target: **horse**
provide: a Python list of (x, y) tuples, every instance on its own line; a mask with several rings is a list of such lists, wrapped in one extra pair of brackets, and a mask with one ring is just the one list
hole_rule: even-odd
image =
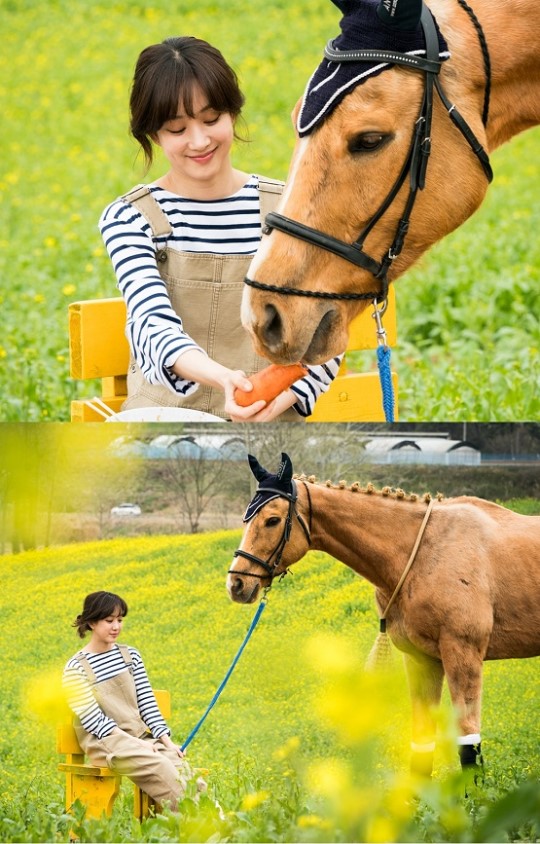
[(459, 756), (463, 769), (479, 773), (483, 764), (481, 753), (481, 705), (483, 660), (530, 658), (540, 654), (540, 517), (520, 515), (492, 502), (468, 495), (450, 498), (412, 495), (386, 487), (379, 491), (372, 485), (320, 483), (303, 475), (294, 477), (291, 459), (283, 452), (277, 474), (270, 474), (251, 454), (248, 461), (259, 486), (244, 515), (245, 530), (227, 577), (227, 590), (232, 601), (247, 604), (255, 602), (261, 593), (311, 549), (324, 551), (373, 584), (382, 627), (403, 656), (411, 700), (411, 770), (420, 775), (431, 776), (436, 736), (436, 714), (445, 677), (457, 719)]
[[(325, 58), (292, 113), (298, 136), (279, 209), (266, 217), (264, 233), (245, 280), (240, 317), (258, 353), (275, 363), (322, 363), (345, 351), (350, 321), (372, 303), (382, 313), (389, 287), (434, 244), (462, 224), (480, 207), (492, 176), (488, 154), (509, 139), (540, 122), (539, 4), (534, 0), (469, 0), (428, 0), (427, 6), (420, 0), (331, 0), (344, 12), (341, 36), (325, 48)], [(369, 49), (407, 39), (416, 26), (422, 50)], [(334, 97), (340, 73), (358, 80)], [(302, 114), (319, 103), (322, 112), (310, 123)], [(440, 32), (448, 49), (438, 50), (437, 37)], [(390, 8), (404, 13), (381, 20)], [(327, 86), (328, 108), (321, 104)]]

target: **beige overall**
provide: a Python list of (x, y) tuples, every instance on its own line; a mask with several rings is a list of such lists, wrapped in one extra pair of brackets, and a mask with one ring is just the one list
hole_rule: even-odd
[[(185, 791), (187, 783), (194, 775), (187, 761), (179, 757), (177, 753), (153, 738), (151, 732), (140, 716), (137, 703), (135, 683), (132, 674), (131, 654), (126, 646), (118, 645), (126, 664), (126, 670), (111, 679), (97, 683), (95, 675), (84, 653), (80, 653), (77, 658), (85, 672), (99, 706), (108, 717), (114, 720), (122, 732), (111, 734), (101, 739), (83, 729), (77, 718), (74, 726), (80, 745), (93, 764), (109, 768), (117, 773), (127, 776), (160, 805), (165, 803), (174, 811)], [(199, 791), (206, 786), (201, 780), (198, 784)]]
[[(244, 280), (253, 256), (235, 255), (194, 254), (165, 247), (157, 250), (157, 261), (159, 272), (166, 286), (173, 310), (181, 318), (184, 330), (213, 360), (233, 370), (243, 370), (248, 376), (269, 365), (269, 361), (255, 354), (249, 335), (241, 325), (240, 311)], [(182, 407), (202, 411), (226, 418), (224, 410), (224, 393), (207, 385), (199, 385), (196, 391), (185, 397), (163, 386), (148, 383), (132, 356), (130, 362), (127, 381), (128, 397), (123, 406), (124, 410), (152, 406)], [(122, 197), (143, 215), (151, 227), (153, 238), (164, 237), (172, 233), (172, 227), (147, 185), (140, 185)], [(283, 189), (283, 183), (259, 177), (260, 207), (261, 221), (276, 206)], [(302, 421), (302, 417), (291, 408), (279, 417), (279, 421)]]

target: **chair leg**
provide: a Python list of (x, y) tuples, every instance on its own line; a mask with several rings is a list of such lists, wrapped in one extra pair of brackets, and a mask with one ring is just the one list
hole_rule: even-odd
[(155, 801), (145, 792), (141, 788), (135, 784), (134, 787), (134, 817), (140, 822), (149, 815), (151, 810), (156, 810), (157, 805)]
[(104, 812), (107, 817), (111, 815), (115, 799), (119, 793), (121, 781), (121, 776), (114, 776), (100, 777), (75, 774), (67, 775), (66, 806), (68, 810), (78, 798), (86, 807), (86, 818), (99, 818)]

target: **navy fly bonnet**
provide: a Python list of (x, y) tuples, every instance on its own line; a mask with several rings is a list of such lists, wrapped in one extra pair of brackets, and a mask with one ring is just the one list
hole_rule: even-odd
[(251, 470), (258, 482), (258, 487), (255, 495), (250, 502), (243, 517), (244, 522), (249, 521), (264, 504), (275, 498), (284, 497), (291, 498), (294, 494), (294, 489), (292, 477), (293, 471), (292, 462), (287, 454), (282, 453), (280, 465), (277, 474), (272, 474), (262, 467), (254, 456), (248, 454), (248, 459)]
[[(420, 19), (422, 3), (409, 0), (331, 0), (345, 14), (340, 22), (341, 34), (328, 45), (338, 51), (365, 50), (380, 50), (419, 56), (426, 56), (426, 47)], [(314, 72), (305, 91), (297, 121), (297, 129), (300, 136), (305, 136), (320, 124), (344, 98), (349, 93), (359, 84), (393, 66), (392, 62), (384, 62), (379, 58), (370, 61), (364, 57), (361, 61), (334, 62), (325, 58)], [(434, 21), (439, 44), (439, 59), (444, 60), (450, 57), (446, 42)]]

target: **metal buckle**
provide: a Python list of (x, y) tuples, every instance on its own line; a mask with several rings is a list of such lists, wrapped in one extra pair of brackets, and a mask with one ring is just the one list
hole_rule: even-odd
[(382, 323), (382, 317), (387, 308), (388, 300), (384, 299), (380, 307), (378, 299), (374, 299), (373, 302), (374, 311), (372, 314), (372, 318), (374, 318), (376, 323), (376, 329), (377, 343), (387, 348), (387, 339), (385, 330)]

